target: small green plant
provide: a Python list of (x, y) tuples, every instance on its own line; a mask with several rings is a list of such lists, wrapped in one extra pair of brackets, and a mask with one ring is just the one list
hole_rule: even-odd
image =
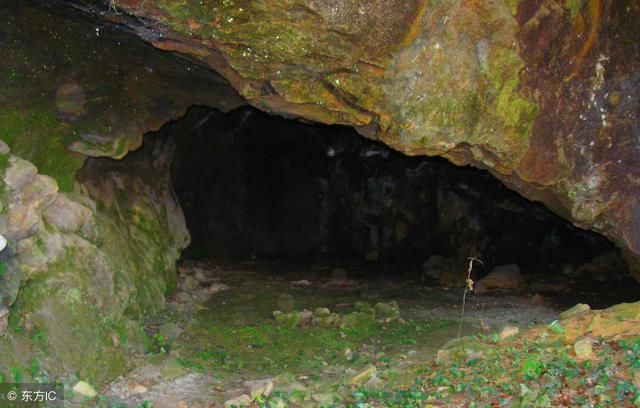
[(34, 358), (32, 358), (30, 364), (30, 374), (32, 378), (36, 378), (38, 375), (40, 371), (40, 365), (38, 360)]
[(166, 354), (169, 350), (169, 342), (167, 338), (161, 334), (158, 333), (153, 336), (153, 345), (154, 351), (162, 354)]
[(18, 367), (12, 367), (10, 370), (12, 380), (16, 383), (22, 383), (24, 379), (22, 368)]
[(562, 334), (564, 333), (564, 329), (561, 324), (560, 321), (556, 320), (552, 321), (547, 327), (552, 333), (557, 334)]
[(520, 371), (523, 377), (528, 380), (535, 380), (539, 378), (542, 374), (544, 369), (544, 363), (540, 361), (536, 358), (531, 358), (526, 360), (523, 365)]

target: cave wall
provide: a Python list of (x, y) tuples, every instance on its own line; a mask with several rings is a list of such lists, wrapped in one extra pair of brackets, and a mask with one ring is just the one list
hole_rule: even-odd
[(150, 145), (120, 161), (109, 159), (90, 159), (84, 166), (74, 192), (60, 192), (54, 179), (39, 173), (33, 164), (8, 152), (9, 148), (1, 141), (3, 166), (0, 223), (2, 234), (9, 242), (3, 253), (0, 287), (1, 310), (11, 310), (0, 325), (0, 373), (7, 375), (13, 370), (32, 366), (32, 360), (38, 361), (39, 373), (55, 377), (74, 372), (99, 384), (122, 372), (127, 365), (129, 350), (144, 350), (146, 338), (138, 322), (141, 317), (158, 310), (164, 303), (164, 296), (176, 283), (175, 261), (189, 240), (182, 215), (172, 190), (169, 175), (170, 148), (169, 144)]
[(139, 321), (164, 305), (164, 296), (175, 284), (175, 262), (188, 239), (181, 211), (171, 189), (168, 170), (169, 146), (148, 147), (120, 161), (115, 160), (140, 147), (144, 134), (181, 115), (194, 103), (207, 104), (226, 110), (244, 103), (222, 78), (186, 60), (157, 51), (132, 35), (124, 33), (70, 7), (24, 2), (0, 1), (0, 50), (3, 60), (0, 69), (0, 233), (7, 242), (0, 255), (0, 378), (12, 381), (19, 374), (24, 380), (86, 378), (97, 386), (122, 373), (131, 360), (131, 352), (144, 351), (149, 343)]
[(226, 113), (203, 108), (194, 108), (181, 120), (163, 129), (162, 133), (177, 145), (171, 167), (172, 178), (193, 241), (185, 253), (187, 257), (284, 258), (299, 257), (308, 260), (344, 261), (367, 260), (419, 265), (433, 254), (463, 260), (470, 256), (480, 256), (487, 266), (514, 263), (550, 268), (554, 264), (583, 263), (600, 253), (611, 250), (611, 245), (601, 236), (573, 227), (539, 204), (530, 202), (507, 188), (485, 171), (455, 166), (442, 159), (406, 156), (378, 142), (367, 140), (348, 127), (315, 125), (265, 114), (253, 108), (246, 107)]

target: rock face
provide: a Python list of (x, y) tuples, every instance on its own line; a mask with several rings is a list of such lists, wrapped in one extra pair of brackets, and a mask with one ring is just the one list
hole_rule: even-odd
[[(164, 294), (176, 284), (175, 261), (189, 240), (182, 213), (172, 192), (168, 166), (172, 152), (169, 144), (152, 144), (121, 161), (86, 158), (107, 156), (118, 158), (141, 145), (143, 134), (178, 116), (194, 103), (217, 104), (231, 108), (243, 103), (219, 77), (188, 62), (154, 50), (130, 35), (124, 35), (65, 8), (41, 8), (27, 2), (3, 2), (0, 13), (3, 23), (0, 32), (0, 52), (3, 56), (0, 79), (0, 232), (7, 245), (0, 252), (0, 372), (6, 376), (11, 370), (28, 366), (31, 360), (52, 379), (74, 372), (98, 385), (125, 370), (131, 349), (144, 349), (146, 340), (138, 319), (164, 305)], [(167, 86), (175, 80), (179, 84), (168, 93)]]
[(193, 64), (153, 49), (132, 35), (121, 32), (69, 7), (48, 3), (38, 7), (30, 2), (5, 2), (0, 10), (0, 18), (3, 22), (0, 34), (0, 54), (4, 56), (0, 75), (0, 139), (4, 140), (16, 155), (33, 163), (41, 173), (53, 177), (62, 191), (73, 191), (75, 174), (87, 157), (123, 157), (129, 151), (141, 146), (143, 133), (158, 129), (165, 123), (180, 116), (193, 104), (214, 105), (225, 111), (244, 103), (219, 75)]
[[(175, 261), (189, 239), (182, 215), (171, 188), (168, 165), (171, 152), (170, 144), (150, 145), (120, 161), (92, 159), (82, 169), (75, 193), (61, 193), (54, 178), (39, 174), (32, 164), (12, 154), (0, 156), (4, 168), (0, 173), (4, 188), (0, 194), (2, 235), (7, 238), (10, 255), (1, 258), (0, 291), (0, 312), (11, 306), (12, 327), (7, 328), (6, 312), (2, 316), (0, 331), (7, 338), (0, 342), (0, 373), (34, 357), (29, 350), (46, 349), (49, 357), (39, 360), (40, 368), (54, 375), (79, 370), (99, 383), (122, 371), (126, 365), (128, 348), (144, 342), (144, 335), (136, 319), (156, 310), (163, 305), (165, 293), (176, 284)], [(120, 337), (126, 338), (127, 347), (120, 347)]]
[[(506, 184), (530, 199), (541, 201), (574, 224), (603, 233), (624, 250), (638, 277), (640, 246), (640, 184), (637, 167), (640, 100), (640, 50), (638, 46), (640, 6), (636, 1), (581, 0), (577, 1), (535, 0), (505, 1), (499, 0), (423, 2), (353, 1), (344, 2), (307, 0), (269, 4), (254, 1), (192, 2), (158, 0), (118, 0), (118, 11), (146, 18), (147, 26), (124, 19), (129, 25), (154, 46), (192, 56), (222, 74), (248, 102), (262, 109), (322, 122), (353, 125), (363, 134), (380, 140), (407, 154), (441, 155), (460, 165), (468, 164), (487, 169)], [(106, 9), (107, 1), (93, 1)], [(113, 12), (110, 18), (124, 20)]]

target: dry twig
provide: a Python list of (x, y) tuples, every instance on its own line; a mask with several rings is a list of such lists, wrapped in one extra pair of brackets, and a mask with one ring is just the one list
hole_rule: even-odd
[(466, 302), (466, 297), (469, 290), (474, 291), (474, 282), (471, 278), (471, 274), (473, 269), (473, 261), (476, 261), (483, 265), (485, 264), (479, 259), (474, 257), (469, 257), (469, 264), (467, 273), (466, 284), (463, 296), (462, 305), (461, 317), (457, 337), (459, 338), (461, 334), (464, 319)]

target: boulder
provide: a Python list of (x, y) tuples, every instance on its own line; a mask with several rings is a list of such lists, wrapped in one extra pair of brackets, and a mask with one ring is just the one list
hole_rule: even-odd
[(383, 320), (389, 320), (398, 318), (400, 315), (400, 308), (396, 300), (388, 302), (380, 302), (375, 305), (375, 310), (377, 318)]
[(375, 366), (369, 366), (349, 379), (347, 384), (354, 385), (361, 385), (365, 383), (375, 376), (377, 370)]
[(270, 396), (274, 388), (274, 384), (272, 379), (263, 379), (259, 380), (251, 380), (245, 381), (243, 385), (244, 385), (253, 399), (261, 396), (266, 397)]
[(72, 387), (72, 391), (81, 396), (87, 398), (93, 398), (97, 396), (97, 393), (93, 386), (87, 382), (83, 381), (79, 381)]
[(519, 327), (515, 326), (505, 326), (500, 332), (498, 336), (500, 341), (502, 341), (506, 339), (514, 336), (518, 334), (520, 330), (519, 331)]
[(476, 282), (475, 289), (475, 293), (486, 293), (492, 291), (511, 291), (523, 288), (526, 284), (523, 278), (518, 265), (514, 264), (509, 264), (507, 265), (499, 266), (490, 271), (488, 275)]
[(579, 303), (569, 309), (564, 311), (560, 313), (559, 317), (563, 320), (566, 319), (585, 313), (589, 312), (591, 309), (589, 305), (585, 304)]
[(88, 228), (87, 224), (92, 221), (93, 211), (85, 206), (76, 201), (71, 200), (66, 194), (58, 194), (53, 202), (45, 210), (43, 214), (45, 222), (57, 228), (62, 232), (75, 232)]
[(575, 342), (573, 346), (574, 351), (578, 360), (586, 360), (591, 359), (595, 357), (592, 346), (592, 340), (588, 338), (584, 338), (586, 339), (581, 339)]

